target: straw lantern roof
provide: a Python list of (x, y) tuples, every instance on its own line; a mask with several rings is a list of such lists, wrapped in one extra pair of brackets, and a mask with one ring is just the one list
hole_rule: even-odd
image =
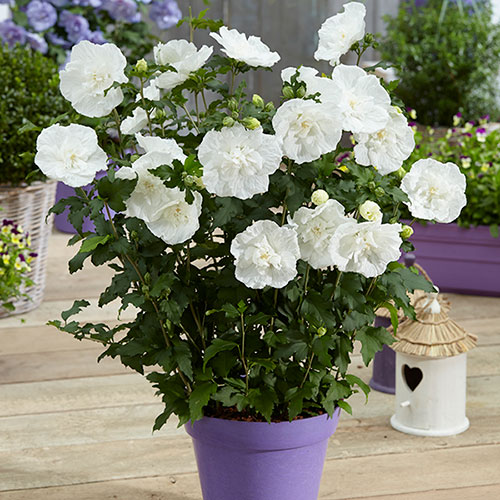
[(394, 351), (411, 355), (438, 358), (455, 356), (466, 352), (476, 346), (477, 337), (469, 333), (448, 316), (450, 306), (449, 302), (435, 293), (428, 294), (424, 293), (417, 298), (414, 304), (416, 316), (416, 321), (409, 318), (402, 321), (398, 328), (396, 336), (397, 341), (390, 346)]

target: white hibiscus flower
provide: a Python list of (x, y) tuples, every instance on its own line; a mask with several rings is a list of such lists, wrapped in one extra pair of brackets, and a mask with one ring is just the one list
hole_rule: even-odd
[(194, 193), (194, 203), (188, 204), (185, 200), (185, 193), (178, 188), (167, 188), (159, 177), (152, 174), (150, 170), (164, 164), (170, 164), (173, 156), (168, 152), (151, 151), (134, 162), (131, 167), (123, 167), (115, 174), (119, 178), (133, 179), (137, 177), (137, 184), (131, 195), (126, 201), (126, 215), (143, 220), (150, 231), (168, 244), (175, 244), (182, 243), (192, 237), (199, 227), (199, 217), (201, 213), (202, 197), (199, 193)]
[(318, 48), (313, 56), (317, 60), (324, 60), (329, 61), (330, 65), (334, 65), (338, 64), (341, 56), (349, 51), (350, 47), (356, 42), (362, 39), (365, 33), (365, 21), (366, 9), (364, 5), (358, 2), (351, 2), (344, 5), (344, 12), (340, 13), (329, 18), (323, 23), (318, 33), (319, 37)]
[(205, 136), (198, 149), (198, 156), (203, 168), (202, 180), (208, 192), (221, 196), (233, 196), (240, 199), (247, 199), (259, 193), (267, 192), (269, 185), (269, 176), (279, 168), (282, 157), (279, 141), (272, 135), (264, 134), (261, 128), (253, 130), (248, 130), (240, 124), (236, 124), (232, 127), (227, 127), (219, 131), (209, 131)]
[(409, 157), (415, 146), (414, 133), (413, 129), (408, 126), (407, 120), (404, 115), (393, 107), (389, 108), (389, 119), (385, 127), (377, 132), (370, 134), (362, 133), (354, 134), (354, 138), (358, 143), (354, 148), (355, 158), (358, 164), (366, 166), (373, 165), (381, 175), (386, 175), (399, 169), (405, 160)]
[(184, 192), (177, 187), (173, 188), (165, 188), (165, 192), (159, 201), (155, 219), (146, 221), (147, 227), (153, 234), (161, 239), (166, 243), (172, 245), (182, 243), (190, 239), (196, 232), (199, 228), (199, 219), (202, 208), (202, 197), (200, 193), (194, 192), (194, 200), (192, 204), (187, 203)]
[[(184, 162), (187, 158), (182, 149), (174, 139), (164, 138), (156, 136), (145, 136), (136, 132), (135, 137), (139, 146), (143, 149), (147, 156), (148, 153), (162, 153), (162, 156), (156, 156), (155, 159), (162, 160), (164, 164), (171, 164), (174, 159)], [(153, 168), (162, 164), (163, 163), (158, 163), (155, 167), (148, 167)]]
[(333, 113), (339, 117), (343, 129), (355, 133), (374, 133), (384, 128), (389, 118), (390, 96), (382, 86), (378, 78), (374, 75), (370, 75), (357, 66), (347, 66), (342, 64), (335, 67), (332, 74), (332, 85), (328, 92), (322, 92), (322, 102), (331, 104)]
[(291, 227), (281, 227), (277, 224), (268, 220), (261, 220), (256, 222), (237, 235), (231, 243), (230, 253), (235, 257), (235, 277), (249, 288), (260, 289), (269, 286), (276, 288), (282, 288), (297, 275), (296, 264), (300, 256), (300, 251), (296, 233)]
[(315, 269), (323, 268), (334, 265), (328, 251), (331, 239), (335, 236), (335, 232), (340, 225), (344, 224), (350, 220), (353, 221), (344, 215), (344, 207), (337, 201), (329, 198), (326, 202), (313, 209), (305, 207), (299, 208), (295, 213), (293, 218), (289, 218), (289, 224), (297, 231), (301, 257), (301, 259), (307, 262)]
[(140, 131), (148, 125), (148, 119), (146, 111), (139, 107), (134, 110), (132, 116), (126, 118), (121, 122), (120, 126), (120, 130), (122, 134), (128, 135), (132, 135)]
[(341, 126), (334, 115), (330, 111), (329, 107), (311, 100), (291, 99), (278, 108), (272, 122), (277, 137), (282, 143), (283, 154), (300, 164), (316, 160), (322, 155), (334, 151), (341, 137)]
[[(148, 86), (144, 87), (143, 91), (143, 95), (145, 99), (153, 101), (156, 101), (160, 99), (160, 90), (157, 86), (155, 80), (151, 80)], [(140, 94), (137, 98), (138, 101), (140, 98)]]
[(359, 213), (365, 220), (373, 222), (382, 222), (383, 214), (378, 204), (370, 200), (366, 200), (364, 203), (359, 206)]
[(199, 70), (206, 62), (213, 52), (213, 48), (205, 45), (198, 50), (194, 44), (185, 40), (171, 40), (165, 44), (159, 43), (154, 49), (154, 58), (156, 63), (160, 65), (170, 65), (177, 71), (167, 71), (162, 73), (153, 80), (156, 87), (167, 90), (170, 90), (186, 81), (192, 72)]
[(89, 183), (93, 180), (96, 173), (107, 168), (107, 154), (99, 147), (96, 133), (92, 128), (76, 124), (65, 126), (55, 124), (43, 130), (37, 138), (37, 150), (34, 162), (47, 177), (64, 183), (72, 187), (81, 187)]
[(280, 55), (276, 52), (271, 52), (268, 46), (261, 41), (260, 37), (252, 36), (248, 37), (244, 34), (239, 32), (235, 29), (229, 29), (223, 25), (217, 33), (209, 33), (223, 48), (222, 51), (230, 58), (243, 62), (253, 67), (270, 67), (280, 60)]
[(123, 94), (120, 88), (111, 88), (115, 82), (125, 84), (128, 80), (124, 73), (127, 62), (123, 54), (116, 45), (107, 43), (102, 45), (98, 45), (85, 40), (79, 43), (72, 48), (70, 59), (65, 68), (60, 73), (60, 90), (62, 94), (72, 105), (77, 112), (88, 117), (101, 117), (107, 115), (123, 101)]
[(292, 78), (297, 72), (297, 81), (302, 82), (306, 84), (306, 96), (312, 95), (319, 93), (321, 99), (322, 93), (331, 94), (335, 89), (331, 86), (333, 85), (330, 78), (318, 76), (318, 70), (314, 68), (305, 66), (301, 66), (300, 68), (288, 67), (282, 70), (281, 75), (283, 83), (291, 83)]
[(449, 223), (456, 219), (467, 202), (465, 194), (466, 184), (466, 179), (454, 162), (442, 163), (431, 158), (419, 160), (413, 164), (410, 171), (406, 174), (401, 183), (401, 188), (408, 196), (410, 200), (407, 204), (411, 213), (415, 217), (428, 220), (433, 220), (443, 223)]
[(368, 278), (383, 274), (390, 262), (397, 261), (400, 257), (400, 248), (402, 241), (399, 233), (402, 228), (401, 224), (382, 224), (375, 222), (366, 222), (358, 223), (354, 222), (340, 225), (330, 243), (329, 252), (338, 269), (344, 272), (354, 272), (359, 273)]

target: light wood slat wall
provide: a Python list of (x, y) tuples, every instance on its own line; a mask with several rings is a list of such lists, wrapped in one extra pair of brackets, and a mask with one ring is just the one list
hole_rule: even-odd
[[(281, 83), (279, 70), (288, 66), (312, 65), (325, 72), (331, 71), (329, 64), (316, 62), (312, 56), (317, 47), (317, 31), (326, 18), (342, 10), (343, 4), (348, 2), (341, 0), (213, 0), (209, 13), (211, 18), (222, 18), (227, 25), (245, 33), (259, 36), (273, 50), (278, 51), (282, 58), (271, 73), (261, 71), (248, 73), (247, 81), (250, 95), (255, 92), (260, 94), (266, 99), (278, 100)], [(384, 31), (383, 15), (396, 13), (399, 0), (367, 0), (365, 3), (367, 7), (367, 31), (374, 33)], [(183, 13), (187, 13), (190, 4), (194, 14), (207, 7), (202, 0), (178, 1)], [(186, 27), (170, 29), (164, 36), (169, 39), (187, 36)], [(207, 44), (217, 46), (217, 42), (203, 34), (196, 34), (196, 45)], [(367, 56), (373, 59), (373, 54)]]

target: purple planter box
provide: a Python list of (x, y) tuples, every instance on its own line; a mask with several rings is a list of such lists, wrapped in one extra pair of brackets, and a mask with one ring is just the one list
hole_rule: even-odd
[(500, 238), (492, 237), (487, 226), (464, 229), (455, 224), (429, 224), (425, 226), (413, 224), (414, 233), (409, 240), (414, 244), (416, 260), (427, 272), (440, 291), (479, 295), (500, 296)]
[(341, 408), (336, 408), (332, 420), (326, 415), (279, 423), (245, 422), (204, 417), (192, 425), (187, 423), (184, 428), (193, 440), (202, 491), (204, 500), (317, 500), (321, 476), (329, 437), (335, 432)]

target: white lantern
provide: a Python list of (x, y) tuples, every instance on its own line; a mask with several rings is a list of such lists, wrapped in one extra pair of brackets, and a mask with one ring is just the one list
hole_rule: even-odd
[(475, 346), (477, 339), (448, 317), (447, 309), (441, 307), (437, 299), (437, 294), (430, 294), (419, 299), (420, 304), (415, 304), (417, 320), (407, 319), (401, 323), (396, 335), (397, 341), (391, 346), (396, 352), (396, 392), (395, 413), (391, 419), (391, 424), (396, 430), (410, 434), (426, 436), (445, 436), (457, 434), (466, 430), (470, 425), (465, 413), (466, 401), (466, 352)]

